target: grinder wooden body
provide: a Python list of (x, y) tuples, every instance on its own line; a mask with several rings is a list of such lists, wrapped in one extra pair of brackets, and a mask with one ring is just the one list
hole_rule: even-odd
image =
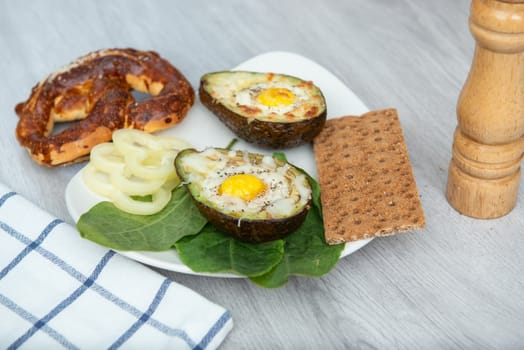
[(477, 218), (494, 218), (502, 216), (510, 212), (516, 203), (521, 173), (520, 167), (524, 153), (524, 1), (472, 0), (469, 23), (470, 29), (476, 41), (475, 52), (470, 72), (459, 98), (457, 109), (458, 126), (455, 133), (447, 187), (447, 198), (451, 205), (462, 214)]

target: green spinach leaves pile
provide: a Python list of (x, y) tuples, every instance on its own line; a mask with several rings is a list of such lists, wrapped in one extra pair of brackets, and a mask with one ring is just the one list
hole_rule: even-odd
[[(327, 273), (336, 265), (345, 244), (329, 245), (325, 243), (321, 209), (319, 184), (304, 171), (313, 190), (312, 206), (305, 221), (300, 228), (283, 239), (258, 244), (242, 242), (217, 230), (201, 215), (189, 194), (183, 186), (176, 188), (168, 205), (158, 213), (148, 216), (128, 214), (118, 209), (110, 202), (100, 202), (79, 218), (77, 227), (82, 237), (115, 250), (126, 251), (134, 250), (161, 251), (175, 248), (181, 261), (195, 272), (218, 273), (228, 272), (248, 277), (255, 284), (268, 288), (280, 287), (287, 283), (289, 276), (294, 275), (318, 277)], [(278, 153), (275, 157), (286, 160), (284, 154)]]

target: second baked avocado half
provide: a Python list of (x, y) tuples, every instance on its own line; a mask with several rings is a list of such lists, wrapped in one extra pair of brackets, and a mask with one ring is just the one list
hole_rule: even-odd
[(270, 156), (242, 151), (233, 151), (217, 148), (209, 148), (199, 152), (193, 149), (187, 149), (180, 152), (175, 159), (175, 167), (178, 175), (188, 190), (200, 211), (218, 230), (236, 237), (241, 240), (251, 242), (264, 242), (281, 238), (296, 230), (304, 221), (310, 208), (312, 190), (306, 177), (300, 170), (288, 163)]
[(248, 142), (271, 148), (289, 148), (311, 141), (321, 130), (325, 123), (327, 112), (325, 99), (320, 89), (310, 81), (306, 81), (296, 77), (282, 74), (252, 72), (246, 71), (220, 71), (206, 74), (202, 76), (200, 82), (199, 95), (201, 102), (238, 136)]

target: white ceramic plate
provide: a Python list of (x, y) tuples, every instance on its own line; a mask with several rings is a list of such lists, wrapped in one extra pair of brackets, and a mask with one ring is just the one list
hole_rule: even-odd
[[(236, 70), (243, 70), (282, 73), (299, 77), (305, 80), (311, 80), (322, 90), (326, 100), (329, 118), (351, 114), (359, 115), (369, 111), (366, 107), (353, 92), (331, 73), (316, 63), (302, 56), (286, 52), (271, 52), (254, 57), (234, 68)], [(200, 149), (208, 147), (226, 147), (231, 140), (237, 137), (204, 107), (197, 101), (182, 123), (168, 130), (162, 132), (162, 134), (180, 137), (192, 143), (195, 148)], [(241, 277), (233, 274), (216, 274), (196, 273), (181, 262), (175, 249), (163, 252), (157, 252), (135, 251), (119, 253), (139, 262), (156, 267), (177, 272), (218, 277)], [(92, 192), (84, 185), (80, 170), (71, 180), (66, 188), (65, 196), (67, 208), (73, 220), (77, 222), (80, 216), (97, 203), (106, 199)], [(314, 177), (318, 176), (311, 144), (291, 149), (284, 150), (288, 159), (293, 163), (305, 170)], [(346, 244), (341, 256), (345, 257), (367, 244), (372, 239), (367, 239)], [(239, 140), (235, 148), (261, 153), (269, 154), (268, 151)]]

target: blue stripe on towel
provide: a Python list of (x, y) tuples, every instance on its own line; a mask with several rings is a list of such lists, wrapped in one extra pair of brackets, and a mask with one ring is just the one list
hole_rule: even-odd
[(11, 197), (16, 195), (16, 193), (14, 192), (7, 192), (9, 193), (5, 193), (1, 198), (0, 196), (0, 207), (4, 204), (7, 199)]
[[(0, 293), (0, 303), (22, 318), (31, 323), (35, 324), (38, 320), (35, 316), (19, 306), (13, 301), (7, 297)], [(47, 325), (43, 325), (42, 330), (54, 339), (66, 349), (80, 349), (69, 341), (62, 335), (54, 329)]]
[[(25, 241), (26, 246), (5, 268), (0, 271), (0, 280), (19, 263), (31, 252), (39, 247), (40, 245), (55, 227), (63, 221), (56, 219), (49, 223), (35, 241), (31, 241), (28, 237)], [(0, 228), (7, 232), (13, 237), (16, 233), (14, 229), (2, 222), (0, 222)]]
[(89, 278), (69, 296), (60, 303), (41, 319), (36, 321), (30, 329), (13, 343), (8, 349), (16, 349), (33, 336), (38, 330), (47, 325), (48, 322), (55, 317), (68, 306), (76, 300), (93, 284), (109, 261), (115, 254), (113, 251), (108, 251), (102, 258), (97, 265)]
[(194, 349), (204, 349), (208, 346), (211, 341), (219, 332), (229, 320), (231, 320), (232, 316), (230, 312), (226, 310), (213, 326), (200, 342)]
[[(163, 299), (168, 288), (171, 283), (169, 279), (165, 279), (161, 285), (154, 298), (152, 302), (145, 313), (120, 337), (108, 349), (117, 349), (129, 339), (132, 335), (136, 333), (143, 324), (149, 320), (156, 309)], [(191, 344), (188, 345), (192, 346)]]

